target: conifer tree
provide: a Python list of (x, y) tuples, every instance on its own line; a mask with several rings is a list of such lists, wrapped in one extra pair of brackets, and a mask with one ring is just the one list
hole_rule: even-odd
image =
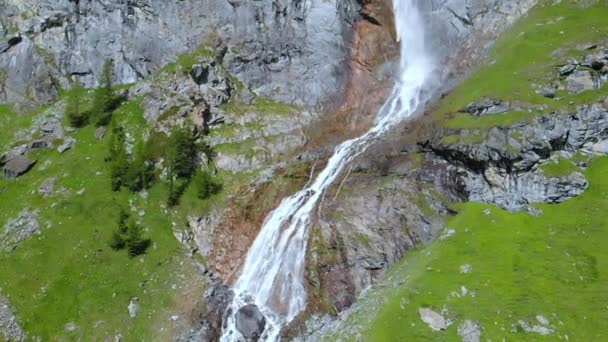
[(111, 122), (112, 114), (119, 102), (119, 101), (113, 91), (112, 74), (113, 65), (112, 60), (108, 59), (104, 63), (100, 80), (100, 86), (94, 91), (93, 107), (95, 126), (106, 126)]
[(88, 120), (88, 113), (84, 111), (83, 102), (86, 90), (84, 88), (82, 84), (78, 79), (73, 84), (69, 95), (67, 99), (65, 114), (69, 121), (71, 126), (79, 128), (85, 126)]

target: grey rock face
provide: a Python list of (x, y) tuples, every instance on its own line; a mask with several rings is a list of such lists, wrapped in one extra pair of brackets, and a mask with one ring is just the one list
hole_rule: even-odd
[(243, 336), (247, 341), (258, 341), (264, 331), (266, 323), (266, 319), (256, 306), (252, 304), (241, 307), (235, 316), (236, 322), (236, 327)]
[[(330, 98), (336, 93), (345, 75), (341, 63), (347, 52), (344, 41), (349, 29), (349, 23), (356, 17), (358, 8), (355, 0), (314, 0), (306, 3), (287, 1), (176, 1), (154, 0), (144, 2), (44, 0), (29, 1), (27, 7), (21, 0), (9, 0), (0, 9), (0, 15), (24, 36), (23, 41), (0, 54), (0, 67), (7, 66), (9, 60), (18, 55), (19, 65), (8, 78), (13, 93), (4, 96), (12, 102), (25, 99), (25, 90), (37, 79), (44, 79), (48, 85), (50, 72), (65, 86), (68, 77), (76, 76), (88, 87), (96, 86), (104, 59), (114, 59), (114, 79), (119, 83), (132, 83), (145, 77), (174, 59), (177, 55), (194, 50), (201, 44), (213, 45), (218, 38), (233, 48), (227, 50), (228, 68), (260, 94), (273, 96), (284, 101), (312, 105)], [(20, 71), (22, 62), (29, 70)], [(41, 102), (53, 99), (40, 97)]]
[(19, 244), (24, 240), (28, 238), (32, 235), (40, 232), (40, 229), (38, 221), (39, 211), (31, 211), (28, 209), (24, 209), (17, 218), (9, 220), (0, 234), (0, 248), (3, 248), (5, 251), (10, 252), (16, 249)]
[(426, 39), (431, 51), (435, 51), (437, 57), (448, 67), (442, 70), (444, 77), (444, 81), (448, 87), (458, 82), (460, 78), (455, 75), (458, 71), (465, 73), (471, 67), (477, 65), (484, 58), (491, 44), (486, 44), (494, 39), (507, 27), (524, 14), (535, 4), (537, 0), (488, 0), (484, 1), (458, 0), (418, 0), (418, 4), (423, 11), (426, 21), (430, 26)]
[(6, 163), (4, 167), (4, 178), (11, 179), (16, 178), (25, 174), (36, 164), (36, 160), (32, 160), (24, 156), (19, 155), (13, 158)]
[(0, 334), (4, 334), (4, 337), (9, 341), (21, 342), (25, 340), (26, 336), (12, 310), (7, 299), (0, 294)]
[[(579, 107), (575, 113), (550, 114), (538, 117), (530, 124), (522, 124), (507, 128), (495, 128), (490, 130), (483, 142), (474, 144), (462, 142), (451, 144), (445, 144), (439, 141), (430, 143), (427, 147), (458, 168), (465, 185), (464, 190), (470, 200), (488, 203), (495, 203), (504, 208), (511, 210), (519, 210), (527, 208), (528, 204), (537, 202), (558, 203), (578, 195), (584, 191), (588, 185), (581, 173), (575, 173), (558, 177), (547, 177), (540, 168), (554, 153), (562, 151), (571, 153), (600, 143), (608, 138), (608, 110), (605, 103)], [(444, 133), (437, 133), (437, 139), (441, 139)], [(458, 133), (466, 136), (470, 132), (464, 131)]]

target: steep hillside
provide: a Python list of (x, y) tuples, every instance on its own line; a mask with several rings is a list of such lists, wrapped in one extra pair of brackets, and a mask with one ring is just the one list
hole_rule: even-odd
[[(315, 336), (328, 340), (355, 340), (376, 341), (399, 340), (601, 340), (606, 338), (602, 323), (607, 317), (605, 304), (608, 293), (605, 243), (608, 225), (602, 212), (606, 209), (608, 164), (605, 156), (608, 133), (608, 107), (606, 88), (608, 57), (607, 24), (608, 5), (603, 2), (584, 4), (546, 2), (540, 4), (498, 40), (489, 62), (444, 98), (417, 124), (424, 128), (383, 145), (409, 151), (409, 164), (399, 156), (387, 157), (384, 181), (392, 185), (402, 172), (403, 164), (422, 168), (423, 176), (417, 176), (431, 188), (438, 178), (449, 177), (442, 188), (452, 189), (438, 199), (445, 201), (452, 195), (471, 202), (448, 204), (452, 213), (437, 241), (413, 251), (389, 271), (385, 280), (363, 291), (353, 309), (346, 311), (332, 324), (325, 317), (310, 321), (309, 331), (319, 330)], [(376, 237), (362, 230), (361, 242), (347, 248), (360, 256), (374, 255)], [(349, 194), (361, 192), (361, 179), (367, 179), (376, 171), (364, 167), (363, 173), (343, 186)], [(437, 210), (430, 201), (430, 216)], [(423, 196), (433, 195), (422, 186)], [(353, 222), (353, 216), (346, 215), (345, 220)], [(412, 227), (409, 219), (404, 226)]]

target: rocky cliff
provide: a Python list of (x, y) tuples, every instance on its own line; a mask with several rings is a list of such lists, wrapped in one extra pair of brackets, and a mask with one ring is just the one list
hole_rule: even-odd
[(117, 82), (123, 84), (133, 83), (147, 77), (184, 53), (193, 51), (202, 46), (226, 49), (226, 68), (243, 80), (257, 93), (293, 103), (311, 105), (321, 104), (336, 95), (345, 76), (345, 72), (341, 65), (348, 51), (346, 45), (350, 24), (357, 17), (358, 7), (354, 1), (312, 1), (306, 2), (276, 1), (75, 1), (31, 1), (9, 0), (0, 5), (1, 24), (0, 29), (0, 67), (3, 71), (3, 100), (15, 103), (23, 102), (47, 103), (56, 98), (58, 89), (67, 86), (74, 77), (81, 79), (87, 87), (95, 87), (105, 59), (114, 60), (114, 77)]

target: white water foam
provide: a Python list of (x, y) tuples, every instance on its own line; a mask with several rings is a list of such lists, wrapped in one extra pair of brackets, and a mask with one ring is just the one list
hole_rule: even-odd
[(277, 341), (282, 327), (291, 321), (306, 308), (307, 294), (304, 280), (306, 251), (312, 214), (326, 190), (331, 186), (347, 164), (364, 151), (377, 138), (416, 111), (432, 87), (435, 65), (433, 57), (425, 47), (425, 24), (414, 0), (393, 0), (397, 37), (400, 43), (401, 54), (398, 78), (390, 96), (378, 113), (373, 127), (364, 135), (344, 142), (337, 146), (325, 169), (307, 186), (292, 196), (285, 198), (277, 208), (269, 214), (248, 253), (240, 275), (234, 286), (235, 297), (229, 308), (229, 312), (221, 342), (242, 341), (243, 337), (236, 327), (236, 312), (242, 307), (248, 304), (255, 304), (266, 318), (266, 328), (260, 340), (265, 341)]

